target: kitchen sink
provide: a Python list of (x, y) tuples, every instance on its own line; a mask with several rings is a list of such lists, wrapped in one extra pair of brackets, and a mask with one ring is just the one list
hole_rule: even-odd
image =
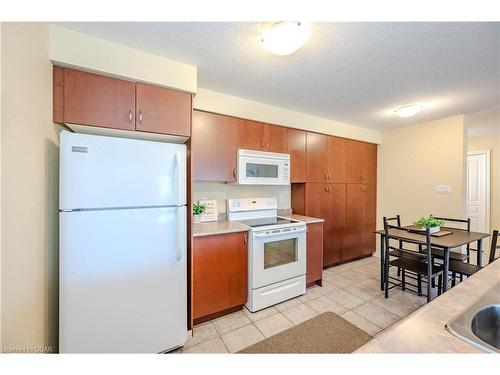
[(467, 342), (488, 352), (496, 353), (500, 353), (500, 281), (494, 287), (489, 290), (473, 304), (458, 315), (446, 325), (447, 330), (459, 338)]

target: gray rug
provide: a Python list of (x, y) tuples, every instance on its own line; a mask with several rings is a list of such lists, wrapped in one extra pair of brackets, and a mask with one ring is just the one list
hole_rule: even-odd
[(332, 312), (326, 312), (318, 316), (268, 338), (244, 349), (238, 353), (345, 353), (351, 353), (372, 339), (372, 336), (360, 329), (343, 318)]

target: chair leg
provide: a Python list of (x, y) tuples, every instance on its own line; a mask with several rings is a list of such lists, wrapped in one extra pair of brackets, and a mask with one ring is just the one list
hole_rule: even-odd
[(435, 286), (435, 279), (436, 278), (432, 277), (431, 282), (431, 287), (434, 288), (435, 288), (436, 284)]
[(421, 274), (418, 274), (417, 277), (417, 282), (418, 296), (421, 296), (422, 294), (422, 279)]
[(443, 275), (441, 274), (439, 274), (438, 279), (438, 287), (437, 294), (438, 296), (441, 295), (442, 286), (443, 280)]
[(389, 286), (389, 277), (388, 275), (389, 271), (389, 267), (385, 267), (384, 278), (384, 295), (386, 299), (388, 298)]
[(467, 248), (467, 263), (470, 263), (470, 249), (468, 245)]
[(452, 272), (452, 281), (451, 285), (453, 288), (456, 284), (456, 273), (454, 272)]
[(463, 274), (460, 274), (459, 277), (461, 283), (463, 280)]
[(427, 280), (427, 302), (430, 302), (431, 298), (432, 289), (431, 280), (433, 280), (433, 278), (429, 275), (428, 279)]
[(402, 279), (401, 277), (402, 283), (402, 290), (405, 291), (405, 269), (403, 269), (402, 272)]
[(397, 274), (398, 277), (402, 276), (401, 275), (401, 268), (398, 267)]

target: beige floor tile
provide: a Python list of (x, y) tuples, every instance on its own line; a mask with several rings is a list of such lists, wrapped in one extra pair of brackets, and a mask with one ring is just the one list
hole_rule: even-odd
[(312, 288), (307, 289), (306, 294), (303, 295), (297, 298), (299, 301), (304, 303), (305, 302), (318, 298), (322, 295), (321, 293), (317, 290), (321, 288), (312, 287)]
[(350, 310), (366, 302), (363, 299), (345, 290), (335, 292), (325, 295), (330, 299), (336, 303), (339, 304), (348, 310)]
[(318, 315), (316, 311), (304, 304), (303, 304), (293, 307), (282, 312), (283, 315), (288, 319), (295, 325), (310, 319)]
[(380, 291), (380, 280), (375, 278), (370, 278), (368, 279), (355, 284), (362, 287), (367, 287), (375, 290), (376, 291)]
[(351, 280), (342, 276), (344, 274), (334, 274), (325, 279), (326, 282), (330, 283), (336, 287), (342, 289), (354, 284), (354, 281)]
[(188, 338), (184, 346), (189, 347), (200, 343), (207, 340), (216, 337), (220, 337), (213, 323), (210, 321), (205, 323), (195, 326), (193, 330), (193, 336)]
[(243, 311), (239, 311), (216, 319), (212, 321), (214, 323), (215, 327), (220, 335), (222, 335), (248, 324), (252, 322), (250, 320)]
[(392, 295), (388, 298), (380, 297), (374, 299), (370, 302), (400, 317), (404, 317), (419, 307), (419, 305), (413, 304), (409, 304), (402, 301), (400, 295), (396, 294), (397, 295)]
[(322, 286), (317, 288), (317, 290), (320, 295), (325, 295), (335, 291), (341, 290), (341, 288), (333, 283), (328, 281), (323, 281)]
[(324, 296), (320, 296), (322, 297), (306, 302), (306, 305), (314, 310), (320, 314), (329, 311), (333, 312), (340, 315), (347, 311), (344, 307), (336, 303), (332, 300)]
[(253, 322), (255, 322), (262, 319), (278, 313), (278, 310), (274, 307), (270, 307), (253, 313), (248, 310), (248, 309), (244, 308), (244, 312), (247, 317)]
[(350, 280), (354, 283), (358, 283), (369, 279), (373, 276), (367, 275), (369, 274), (359, 272), (355, 269), (352, 269), (342, 273), (341, 276), (342, 277), (346, 279)]
[(222, 335), (222, 339), (224, 343), (230, 352), (234, 353), (241, 350), (246, 347), (256, 343), (264, 339), (265, 338), (259, 330), (252, 324), (250, 324), (239, 328), (226, 334)]
[(375, 298), (379, 297), (384, 293), (381, 291), (366, 285), (362, 285), (356, 284), (358, 285), (352, 285), (344, 289), (347, 291), (366, 301), (369, 301)]
[(341, 315), (341, 317), (342, 317), (348, 321), (369, 334), (373, 336), (382, 330), (381, 328), (363, 318), (355, 313), (351, 311), (347, 311), (347, 312)]
[(219, 336), (202, 342), (196, 345), (191, 346), (186, 348), (183, 348), (182, 353), (228, 353), (226, 346), (222, 340)]
[(297, 299), (299, 298), (294, 298), (287, 301), (281, 303), (274, 306), (279, 312), (282, 312), (290, 308), (293, 308), (303, 303)]
[(280, 332), (292, 327), (293, 325), (290, 320), (288, 320), (285, 316), (280, 313), (278, 313), (271, 316), (265, 318), (254, 323), (259, 330), (265, 337), (269, 337)]
[(400, 317), (374, 304), (370, 302), (369, 302), (357, 307), (352, 310), (353, 312), (380, 327), (385, 328), (392, 324), (400, 319)]
[(367, 265), (354, 269), (358, 272), (363, 273), (373, 278), (378, 277), (380, 277), (380, 266)]

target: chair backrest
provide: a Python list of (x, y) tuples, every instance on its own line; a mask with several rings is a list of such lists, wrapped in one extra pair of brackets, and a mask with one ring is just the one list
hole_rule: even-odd
[[(391, 249), (390, 240), (398, 240), (400, 245), (398, 249), (404, 256), (405, 253), (414, 255), (416, 254), (420, 254), (427, 257), (427, 261), (432, 265), (432, 260), (431, 241), (430, 230), (431, 229), (427, 228), (425, 234), (425, 239), (419, 240), (414, 240), (406, 239), (402, 240), (397, 234), (391, 234), (391, 229), (405, 231), (408, 229), (400, 226), (390, 225), (387, 219), (384, 216), (384, 231), (385, 243), (386, 249)], [(426, 246), (426, 251), (423, 255), (422, 253), (407, 249), (403, 249), (402, 245), (403, 240), (406, 243), (410, 243), (415, 244), (422, 248), (422, 246)]]
[(462, 227), (457, 228), (453, 227), (454, 229), (458, 229), (463, 230), (470, 231), (471, 225), (471, 223), (470, 218), (464, 219), (445, 218), (443, 217), (435, 217), (436, 219), (445, 221), (445, 226), (447, 226), (446, 224), (450, 222), (452, 223), (456, 223), (463, 226), (464, 226), (465, 223), (465, 229)]
[(490, 251), (489, 258), (489, 264), (493, 262), (496, 258), (496, 250), (499, 249), (500, 249), (500, 244), (498, 244), (499, 231), (497, 230), (493, 230), (493, 234), (492, 234)]
[(383, 217), (384, 223), (387, 222), (396, 221), (396, 225), (399, 227), (401, 227), (401, 220), (400, 215), (396, 215), (395, 217), (387, 218), (388, 217)]

